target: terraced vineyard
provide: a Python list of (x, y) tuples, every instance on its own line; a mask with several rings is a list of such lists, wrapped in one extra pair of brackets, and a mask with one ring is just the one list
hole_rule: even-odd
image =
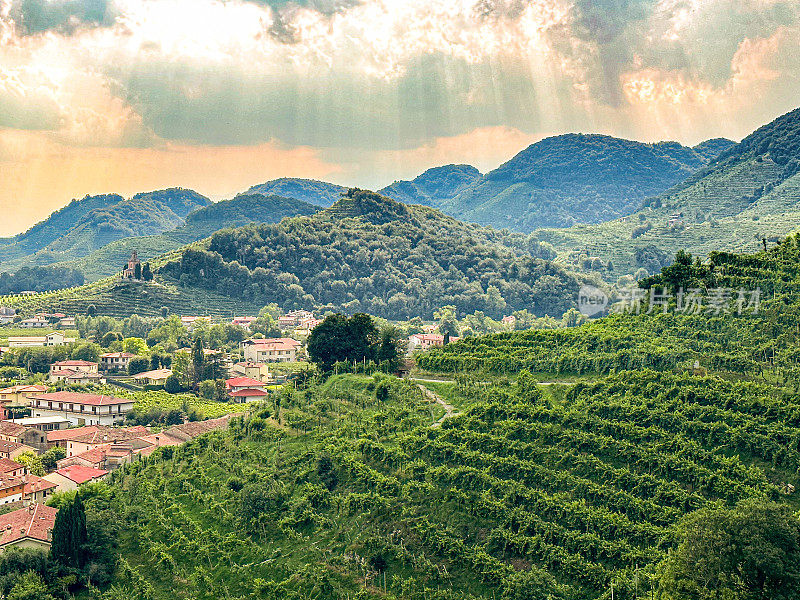
[(124, 492), (117, 512), (132, 527), (125, 547), (129, 560), (120, 581), (148, 580), (147, 598), (281, 598), (334, 597), (395, 598), (527, 598), (523, 590), (541, 589), (541, 598), (584, 600), (609, 597), (612, 583), (616, 599), (648, 598), (658, 587), (657, 565), (677, 543), (676, 523), (686, 514), (716, 501), (728, 506), (747, 498), (770, 499), (800, 507), (786, 484), (800, 485), (800, 400), (766, 385), (646, 371), (613, 375), (593, 384), (577, 384), (560, 400), (548, 394), (524, 371), (515, 383), (492, 386), (462, 378), (452, 394), (470, 403), (464, 412), (434, 427), (424, 398), (414, 386), (393, 380), (387, 401), (373, 397), (374, 380), (340, 375), (321, 385), (283, 396), (283, 412), (313, 425), (278, 429), (265, 425), (273, 407), (266, 406), (248, 421), (236, 421), (232, 429), (178, 449), (167, 463), (145, 462), (118, 474), (116, 484)]

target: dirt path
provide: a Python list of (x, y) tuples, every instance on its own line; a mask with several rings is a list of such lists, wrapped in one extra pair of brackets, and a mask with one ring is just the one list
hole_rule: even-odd
[(448, 403), (437, 394), (421, 384), (417, 385), (429, 401), (437, 403), (445, 410), (445, 414), (430, 426), (434, 428), (440, 427), (444, 420), (457, 414), (455, 407)]

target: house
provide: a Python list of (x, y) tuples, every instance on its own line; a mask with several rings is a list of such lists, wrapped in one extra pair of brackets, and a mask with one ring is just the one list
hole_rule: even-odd
[(313, 329), (318, 325), (322, 323), (322, 320), (311, 318), (306, 318), (301, 320), (298, 327), (296, 331), (297, 334), (306, 336), (310, 334)]
[(77, 338), (69, 338), (59, 331), (55, 331), (43, 336), (36, 337), (30, 336), (8, 337), (8, 344), (10, 348), (23, 347), (49, 347), (60, 346), (75, 342)]
[(52, 382), (63, 382), (71, 384), (105, 383), (105, 379), (99, 373), (99, 367), (98, 363), (81, 360), (68, 360), (56, 362), (50, 365), (48, 380)]
[(682, 216), (679, 212), (675, 214), (669, 215), (667, 222), (667, 226), (670, 227), (682, 221)]
[(43, 317), (39, 316), (29, 318), (25, 319), (19, 322), (18, 327), (23, 328), (46, 328), (52, 326), (49, 320)]
[(46, 433), (38, 428), (25, 426), (17, 422), (7, 421), (0, 421), (0, 441), (7, 441), (16, 442), (32, 448), (40, 454), (48, 449)]
[(42, 478), (56, 485), (56, 491), (61, 492), (76, 490), (81, 485), (89, 482), (102, 480), (108, 475), (108, 471), (103, 470), (76, 464), (55, 470)]
[(17, 476), (8, 475), (0, 477), (0, 506), (18, 502), (22, 502), (24, 493), (25, 483), (25, 475)]
[(154, 370), (148, 371), (134, 375), (133, 378), (137, 383), (145, 385), (164, 386), (167, 380), (172, 374), (172, 369), (158, 369)]
[(242, 327), (247, 330), (250, 331), (252, 324), (256, 322), (258, 317), (235, 317), (232, 321), (233, 325)]
[(0, 458), (5, 458), (13, 460), (23, 453), (30, 452), (36, 453), (36, 451), (33, 447), (13, 441), (4, 440), (0, 440)]
[(241, 361), (233, 365), (231, 369), (237, 376), (243, 376), (263, 382), (269, 381), (272, 377), (267, 364), (247, 361)]
[(277, 324), (280, 329), (283, 330), (293, 329), (295, 327), (299, 324), (297, 318), (287, 315), (283, 315), (285, 316), (280, 316), (277, 320)]
[(77, 439), (86, 434), (90, 433), (94, 433), (102, 429), (98, 426), (95, 425), (91, 426), (87, 426), (56, 430), (48, 432), (47, 435), (48, 449), (57, 446), (66, 449), (67, 445), (70, 440)]
[(234, 415), (230, 414), (217, 419), (211, 419), (204, 421), (189, 422), (182, 424), (173, 426), (165, 431), (172, 437), (180, 440), (184, 442), (191, 440), (199, 436), (214, 430), (227, 428), (230, 420)]
[(134, 460), (134, 456), (138, 451), (151, 445), (138, 439), (119, 443), (104, 444), (76, 454), (72, 454), (58, 461), (57, 465), (59, 469), (75, 465), (83, 466), (101, 470), (112, 471)]
[[(141, 262), (138, 258), (137, 250), (133, 250), (128, 262), (121, 274), (121, 278), (124, 280), (141, 280)], [(137, 271), (137, 266), (138, 268), (138, 274)]]
[(267, 394), (265, 384), (260, 381), (246, 377), (239, 377), (226, 380), (226, 389), (234, 402), (248, 402), (262, 400)]
[(47, 391), (47, 386), (41, 385), (18, 385), (0, 389), (0, 418), (5, 419), (9, 416), (8, 408), (12, 406), (19, 407), (25, 407), (29, 405), (29, 399), (33, 396)]
[(188, 332), (192, 333), (196, 327), (203, 324), (210, 325), (213, 319), (209, 316), (181, 316), (181, 322), (186, 328)]
[(158, 433), (141, 437), (139, 439), (150, 444), (149, 446), (140, 450), (139, 455), (142, 456), (149, 456), (157, 449), (161, 447), (172, 446), (176, 446), (184, 443), (184, 440), (169, 434), (169, 430)]
[(69, 436), (63, 435), (48, 435), (48, 442), (58, 439), (63, 439), (67, 458), (104, 446), (111, 444), (126, 442), (150, 433), (147, 428), (139, 426), (125, 428), (117, 427), (107, 427), (81, 428), (67, 431), (77, 432), (77, 434)]
[[(408, 351), (411, 352), (418, 350), (425, 351), (432, 347), (444, 347), (444, 335), (441, 334), (425, 333), (423, 334), (414, 334), (408, 337)], [(449, 341), (453, 342), (458, 341), (459, 337), (451, 337)]]
[(512, 329), (514, 328), (516, 321), (516, 317), (512, 315), (507, 315), (509, 316), (504, 316), (502, 319), (502, 324)]
[(126, 413), (133, 408), (134, 403), (133, 399), (86, 393), (62, 392), (39, 394), (31, 398), (31, 409), (34, 417), (59, 416), (68, 419), (72, 425), (82, 426), (87, 425), (105, 425), (110, 426), (124, 421)]
[(102, 371), (109, 372), (114, 372), (127, 370), (129, 365), (130, 360), (137, 355), (125, 352), (111, 352), (100, 355), (100, 367)]
[(27, 469), (25, 466), (10, 459), (0, 458), (0, 478), (5, 477), (22, 477), (27, 473)]
[(7, 325), (13, 323), (14, 319), (16, 315), (16, 309), (12, 308), (4, 307), (0, 307), (0, 325)]
[(65, 317), (60, 319), (58, 323), (58, 327), (64, 329), (74, 329), (76, 326), (76, 321), (75, 317)]
[(42, 503), (51, 495), (57, 491), (57, 485), (40, 477), (30, 474), (26, 474), (22, 500), (24, 506), (37, 503)]
[(28, 417), (26, 418), (15, 419), (11, 422), (28, 427), (34, 428), (40, 430), (46, 434), (49, 432), (64, 429), (66, 429), (70, 424), (69, 420), (62, 417)]
[(271, 338), (269, 339), (251, 339), (243, 341), (239, 346), (243, 351), (245, 361), (263, 363), (288, 362), (295, 362), (297, 359), (297, 353), (302, 343), (290, 338)]
[(31, 504), (30, 506), (16, 510), (0, 516), (0, 553), (11, 547), (42, 549), (46, 550), (50, 548), (52, 537), (52, 533), (58, 509), (41, 504)]

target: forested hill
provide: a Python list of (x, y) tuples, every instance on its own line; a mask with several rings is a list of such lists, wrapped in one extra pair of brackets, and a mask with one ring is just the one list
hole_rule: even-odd
[(630, 213), (637, 209), (645, 198), (658, 194), (685, 179), (704, 166), (715, 151), (722, 151), (728, 145), (723, 141), (706, 144), (700, 152), (673, 142), (649, 144), (601, 135), (568, 134), (545, 139), (532, 145), (495, 170), (488, 173), (451, 199), (438, 205), (442, 210), (464, 220), (528, 232), (540, 227), (568, 227), (577, 223), (599, 223)]
[(459, 194), (480, 179), (482, 175), (476, 168), (469, 165), (447, 165), (429, 169), (411, 181), (397, 181), (377, 192), (385, 196), (407, 204), (421, 204), (438, 207)]
[(125, 238), (108, 244), (86, 256), (78, 259), (61, 262), (58, 266), (78, 269), (83, 272), (87, 279), (93, 281), (117, 272), (119, 268), (135, 249), (143, 259), (149, 259), (178, 249), (184, 245), (207, 237), (224, 228), (237, 227), (254, 223), (278, 223), (282, 218), (303, 215), (310, 215), (320, 210), (319, 207), (294, 199), (256, 194), (238, 196), (230, 200), (216, 202), (189, 213), (182, 225), (172, 230), (156, 235)]
[(81, 257), (116, 240), (129, 237), (157, 234), (182, 225), (186, 216), (195, 209), (207, 206), (211, 203), (209, 199), (191, 190), (174, 188), (164, 190), (138, 194), (127, 200), (119, 196), (103, 196), (87, 198), (71, 204), (20, 236), (11, 244), (0, 248), (2, 259), (1, 270), (14, 270), (21, 266), (36, 264), (45, 265)]
[(536, 231), (536, 236), (553, 244), (565, 262), (577, 264), (593, 256), (615, 265), (605, 275), (612, 280), (621, 275), (642, 268), (652, 273), (669, 262), (678, 250), (684, 249), (703, 256), (715, 250), (754, 252), (765, 238), (772, 242), (796, 230), (800, 221), (800, 108), (780, 117), (747, 137), (739, 144), (728, 149), (706, 167), (666, 192), (645, 201), (643, 209), (626, 218), (596, 225)]
[(261, 194), (267, 196), (273, 195), (300, 200), (317, 206), (328, 207), (335, 203), (348, 188), (322, 181), (294, 178), (281, 178), (253, 186), (245, 192), (245, 195)]
[(560, 315), (573, 306), (580, 278), (534, 255), (541, 249), (528, 245), (526, 238), (460, 222), (426, 206), (408, 206), (370, 192), (353, 190), (331, 207), (312, 216), (287, 219), (278, 224), (253, 226), (222, 231), (212, 236), (203, 249), (187, 249), (179, 259), (166, 265), (159, 274), (192, 285), (265, 304), (274, 301), (286, 309), (299, 307), (368, 313), (395, 319), (432, 316), (433, 311), (444, 305), (455, 305), (460, 312), (472, 313), (478, 309), (496, 317), (514, 310), (527, 309), (538, 314)]

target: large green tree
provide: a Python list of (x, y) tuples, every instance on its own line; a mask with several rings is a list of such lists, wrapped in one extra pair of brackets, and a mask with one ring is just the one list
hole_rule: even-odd
[(797, 598), (800, 587), (800, 521), (788, 506), (762, 500), (752, 499), (740, 502), (735, 508), (704, 508), (688, 515), (679, 526), (680, 544), (663, 565), (660, 586), (664, 600), (792, 600)]
[(329, 371), (336, 362), (374, 360), (379, 339), (378, 330), (372, 318), (368, 315), (358, 313), (349, 318), (341, 314), (330, 315), (312, 331), (308, 339), (308, 354), (310, 359), (324, 371)]
[(86, 558), (85, 546), (88, 541), (85, 508), (79, 492), (74, 498), (63, 505), (56, 516), (52, 534), (51, 557), (55, 560), (67, 566), (80, 568), (84, 566)]

